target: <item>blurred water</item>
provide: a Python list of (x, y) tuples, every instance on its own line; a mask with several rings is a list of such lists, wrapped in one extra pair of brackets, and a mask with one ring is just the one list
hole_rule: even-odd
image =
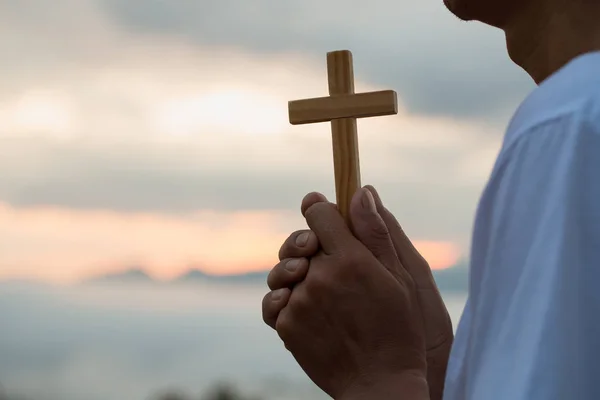
[[(260, 304), (266, 288), (258, 287), (196, 285), (192, 287), (113, 286), (109, 287), (58, 287), (7, 284), (0, 287), (0, 380), (6, 391), (25, 394), (33, 400), (145, 400), (151, 394), (166, 388), (176, 387), (194, 394), (202, 392), (217, 381), (231, 381), (246, 391), (272, 399), (288, 399), (323, 398), (281, 344), (276, 334), (263, 324), (260, 313)], [(466, 298), (463, 294), (453, 294), (444, 296), (456, 326)]]

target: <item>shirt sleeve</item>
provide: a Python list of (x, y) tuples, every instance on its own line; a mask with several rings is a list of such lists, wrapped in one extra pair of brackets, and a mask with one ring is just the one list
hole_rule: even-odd
[(474, 286), (478, 310), (482, 316), (478, 323), (491, 331), (487, 340), (478, 340), (474, 347), (481, 357), (475, 365), (491, 367), (471, 371), (480, 393), (484, 395), (486, 383), (515, 400), (535, 400), (600, 399), (600, 137), (599, 122), (584, 118), (580, 115), (571, 114), (546, 121), (523, 133), (502, 152), (483, 199), (487, 205), (482, 212), (488, 231), (480, 233), (478, 246), (486, 251), (477, 257), (484, 268), (473, 271), (472, 278), (480, 282), (480, 287)]

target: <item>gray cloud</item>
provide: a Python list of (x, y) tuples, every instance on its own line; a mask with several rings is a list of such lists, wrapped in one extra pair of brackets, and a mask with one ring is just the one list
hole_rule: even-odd
[[(284, 167), (266, 172), (242, 167), (233, 172), (218, 170), (195, 160), (194, 152), (181, 152), (178, 160), (172, 156), (178, 151), (165, 148), (161, 154), (153, 155), (152, 147), (137, 146), (137, 151), (131, 151), (133, 146), (109, 153), (102, 149), (71, 143), (51, 146), (41, 143), (37, 148), (33, 145), (17, 159), (9, 160), (10, 147), (6, 146), (0, 169), (13, 172), (0, 176), (0, 199), (16, 207), (55, 206), (81, 210), (106, 209), (124, 212), (153, 212), (179, 214), (204, 209), (232, 211), (237, 210), (298, 210), (302, 197), (310, 191), (319, 191), (334, 199), (333, 169), (321, 170)], [(462, 154), (439, 154), (433, 163), (429, 157), (433, 152), (397, 149), (398, 157), (413, 166), (409, 174), (400, 170), (400, 163), (383, 176), (374, 173), (367, 168), (363, 173), (363, 182), (375, 185), (381, 193), (387, 206), (395, 213), (408, 232), (416, 237), (425, 237), (432, 240), (455, 240), (466, 243), (470, 230), (476, 203), (483, 181), (462, 183), (455, 168)], [(295, 225), (288, 229), (298, 229)]]
[(301, 52), (322, 58), (325, 52), (340, 48), (348, 48), (354, 51), (357, 72), (373, 83), (390, 86), (398, 90), (405, 100), (410, 111), (418, 113), (456, 116), (499, 121), (507, 118), (533, 85), (529, 78), (509, 61), (505, 51), (503, 34), (491, 28), (459, 22), (444, 9), (442, 1), (428, 2), (377, 0), (360, 4), (339, 0), (322, 1), (318, 0), (307, 1), (293, 0), (275, 3), (270, 0), (258, 0), (250, 2), (243, 0), (200, 1), (174, 0), (168, 2), (159, 0), (98, 0), (112, 17), (124, 28), (139, 33), (172, 35), (197, 44), (235, 46), (267, 54), (291, 52)]
[[(507, 58), (501, 33), (488, 27), (459, 23), (444, 10), (441, 3), (377, 0), (359, 6), (342, 0), (320, 1), (222, 0), (218, 1), (150, 0), (64, 0), (51, 3), (29, 0), (15, 2), (0, 0), (0, 45), (5, 73), (0, 78), (0, 101), (47, 83), (77, 87), (77, 105), (85, 109), (83, 129), (95, 130), (88, 118), (92, 113), (124, 122), (110, 131), (145, 134), (144, 114), (138, 110), (139, 97), (125, 98), (101, 91), (83, 66), (119, 68), (118, 57), (128, 50), (127, 45), (115, 52), (122, 31), (138, 40), (131, 43), (152, 46), (154, 38), (167, 38), (202, 46), (230, 46), (265, 55), (299, 52), (324, 63), (324, 52), (344, 47), (354, 51), (357, 75), (364, 81), (397, 89), (412, 112), (506, 123), (506, 119), (532, 84)], [(101, 208), (122, 211), (152, 211), (178, 213), (204, 208), (227, 210), (252, 209), (298, 209), (298, 202), (307, 191), (320, 190), (332, 196), (333, 181), (330, 170), (306, 173), (298, 166), (256, 170), (240, 163), (233, 172), (191, 162), (198, 154), (183, 156), (165, 150), (160, 159), (153, 156), (164, 149), (150, 151), (142, 146), (132, 147), (125, 138), (111, 147), (91, 148), (75, 141), (57, 143), (28, 138), (14, 148), (8, 139), (0, 145), (0, 200), (19, 207), (47, 205), (85, 209)], [(387, 154), (364, 161), (364, 181), (376, 185), (409, 233), (431, 239), (469, 236), (475, 204), (484, 179), (462, 184), (457, 166), (478, 149), (445, 148), (439, 153), (433, 146), (419, 150), (380, 146)], [(390, 161), (389, 173), (370, 173), (368, 166)], [(175, 68), (151, 71), (157, 79), (178, 73)], [(128, 65), (128, 78), (144, 72)], [(351, 4), (350, 10), (335, 14), (335, 7)], [(100, 5), (105, 15), (93, 7)]]

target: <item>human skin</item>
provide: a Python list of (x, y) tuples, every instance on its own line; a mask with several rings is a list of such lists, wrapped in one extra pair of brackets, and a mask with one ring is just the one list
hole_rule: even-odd
[(458, 18), (465, 21), (477, 21), (502, 30), (505, 35), (508, 54), (513, 62), (525, 70), (538, 85), (574, 58), (585, 53), (600, 50), (600, 2), (593, 0), (444, 0), (445, 5)]
[[(366, 186), (374, 198), (377, 210), (388, 230), (400, 263), (410, 275), (416, 286), (418, 307), (423, 319), (425, 334), (427, 365), (427, 380), (431, 399), (442, 399), (446, 369), (453, 338), (452, 324), (426, 260), (418, 253), (394, 216), (385, 208), (377, 191), (371, 186)], [(319, 244), (316, 235), (311, 230), (300, 230), (291, 234), (282, 245), (279, 252), (280, 262), (271, 270), (267, 282), (271, 290), (293, 287), (304, 279), (308, 271), (309, 263), (308, 259), (319, 252)], [(306, 196), (302, 204), (302, 209), (305, 210), (317, 201), (328, 201), (322, 194), (312, 193)], [(368, 223), (374, 223), (370, 220), (365, 223), (354, 226), (356, 237), (367, 237), (371, 228)], [(286, 302), (280, 302), (267, 311), (272, 322)]]
[[(282, 247), (279, 255), (282, 260), (269, 275), (268, 282), (271, 288), (279, 288), (266, 295), (262, 305), (265, 322), (276, 329), (287, 347), (314, 382), (335, 399), (395, 398), (400, 391), (411, 399), (440, 398), (442, 390), (446, 362), (432, 363), (436, 368), (427, 368), (431, 357), (442, 353), (445, 361), (452, 342), (451, 323), (427, 264), (414, 248), (391, 214), (385, 210), (374, 188), (360, 190), (353, 199), (350, 210), (354, 232), (350, 230), (334, 205), (318, 194), (310, 194), (303, 200), (302, 209), (311, 230), (291, 235)], [(432, 389), (440, 392), (439, 397), (430, 397), (429, 381), (436, 381), (440, 384)], [(309, 261), (300, 255), (308, 252), (314, 254)], [(386, 223), (382, 214), (391, 219)], [(412, 264), (407, 269), (403, 261)]]
[[(542, 82), (577, 56), (600, 49), (600, 1), (594, 0), (445, 0), (446, 7), (459, 18), (466, 21), (478, 21), (503, 30), (505, 34), (508, 54), (513, 61), (527, 72), (537, 84)], [(403, 260), (399, 262), (406, 274), (392, 274), (402, 285), (404, 290), (391, 289), (391, 298), (402, 298), (419, 312), (413, 312), (421, 315), (421, 330), (415, 328), (413, 335), (423, 335), (423, 350), (418, 339), (412, 336), (398, 336), (396, 340), (414, 344), (415, 355), (425, 351), (425, 369), (416, 362), (420, 357), (414, 357), (411, 366), (405, 365), (404, 369), (378, 362), (376, 357), (369, 359), (367, 371), (355, 366), (356, 385), (343, 385), (337, 380), (320, 374), (314, 367), (318, 354), (312, 360), (307, 355), (300, 363), (311, 378), (332, 390), (323, 389), (337, 399), (351, 400), (374, 399), (410, 399), (441, 398), (443, 390), (443, 378), (447, 363), (447, 353), (446, 348), (439, 357), (430, 357), (427, 322), (439, 307), (429, 309), (416, 299), (419, 285), (409, 270), (412, 263)], [(263, 299), (263, 316), (265, 321), (277, 329), (289, 350), (295, 355), (303, 351), (301, 346), (289, 345), (293, 332), (284, 331), (284, 336), (279, 331), (278, 319), (284, 311), (303, 297), (294, 295), (298, 287), (311, 279), (312, 260), (310, 265), (304, 260), (305, 277), (300, 283), (271, 292)], [(385, 223), (386, 228), (379, 227), (367, 234), (357, 228), (353, 233), (360, 243), (374, 254), (381, 249), (385, 231), (395, 248), (396, 244)], [(419, 325), (409, 307), (399, 307), (393, 311), (403, 314), (392, 314), (405, 321)], [(398, 343), (392, 346), (394, 357), (403, 357), (411, 352)], [(395, 319), (388, 316), (387, 323), (393, 327), (380, 326), (381, 322), (367, 321), (379, 329), (394, 329)], [(340, 300), (341, 292), (323, 290), (328, 301)], [(364, 288), (362, 299), (370, 303), (378, 299), (374, 293)], [(319, 333), (318, 326), (310, 325), (310, 320), (300, 318), (295, 320), (295, 326), (311, 326)], [(347, 314), (334, 314), (332, 306), (327, 317), (333, 320), (351, 317)], [(309, 223), (318, 244), (322, 244), (322, 236), (332, 232), (316, 232)], [(322, 341), (316, 348), (325, 348), (337, 338), (329, 337), (330, 342)], [(429, 393), (425, 393), (422, 383), (423, 378), (427, 379)], [(357, 242), (346, 241), (345, 246), (358, 246)], [(273, 300), (273, 293), (282, 294), (277, 302)], [(297, 341), (309, 343), (311, 335)], [(333, 213), (330, 208), (324, 217), (332, 218)], [(357, 216), (352, 218), (368, 218), (356, 210)], [(274, 284), (278, 279), (270, 276), (270, 284)], [(395, 249), (399, 260), (404, 254)], [(379, 261), (390, 272), (394, 269)], [(355, 347), (365, 351), (358, 341)], [(311, 304), (316, 312), (320, 308), (315, 304)], [(281, 263), (274, 268), (272, 275), (277, 275), (276, 270)], [(356, 378), (356, 371), (363, 371), (358, 374), (362, 379)], [(345, 257), (346, 268), (351, 264)], [(376, 335), (376, 329), (372, 329), (371, 334)], [(363, 354), (361, 360), (370, 358)], [(345, 253), (339, 247), (336, 252)], [(387, 249), (389, 265), (391, 257)], [(374, 227), (377, 221), (370, 220)], [(300, 255), (291, 257), (307, 257)]]

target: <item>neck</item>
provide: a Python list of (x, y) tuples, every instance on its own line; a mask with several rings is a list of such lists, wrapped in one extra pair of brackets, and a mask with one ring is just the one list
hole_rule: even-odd
[(505, 32), (509, 55), (513, 61), (524, 69), (538, 85), (577, 56), (600, 49), (600, 2), (585, 0), (533, 0), (527, 2), (527, 9), (518, 13), (519, 17), (502, 27)]

